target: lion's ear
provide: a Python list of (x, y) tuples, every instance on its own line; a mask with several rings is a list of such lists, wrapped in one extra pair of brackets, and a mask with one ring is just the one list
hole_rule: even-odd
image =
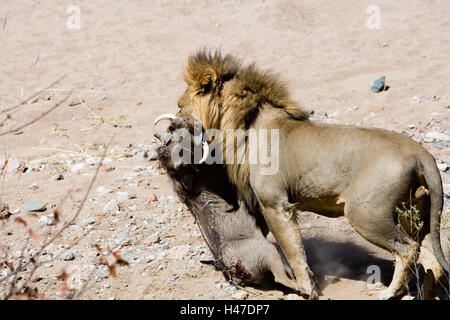
[(207, 68), (202, 74), (199, 80), (199, 88), (200, 92), (204, 94), (208, 93), (214, 89), (216, 83), (217, 77), (216, 71), (211, 68)]

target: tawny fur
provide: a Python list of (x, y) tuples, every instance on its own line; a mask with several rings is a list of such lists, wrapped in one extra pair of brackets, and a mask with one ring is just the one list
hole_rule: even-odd
[[(329, 125), (308, 120), (308, 112), (292, 100), (286, 87), (278, 78), (269, 72), (258, 69), (255, 65), (243, 66), (238, 59), (231, 56), (222, 57), (219, 52), (210, 53), (203, 51), (190, 57), (185, 74), (187, 89), (178, 102), (181, 116), (191, 116), (201, 121), (204, 129), (219, 129), (222, 134), (226, 134), (228, 129), (278, 130), (282, 142), (278, 153), (281, 167), (275, 174), (268, 176), (260, 173), (263, 164), (233, 163), (225, 162), (230, 181), (236, 186), (249, 207), (258, 206), (293, 269), (298, 285), (297, 290), (310, 296), (316, 296), (315, 284), (304, 253), (300, 230), (294, 219), (297, 212), (310, 211), (326, 216), (335, 217), (345, 215), (353, 228), (367, 240), (394, 254), (396, 261), (394, 276), (389, 287), (380, 296), (385, 299), (401, 296), (410, 277), (410, 265), (417, 255), (424, 238), (430, 233), (434, 256), (434, 265), (439, 265), (448, 272), (449, 266), (442, 252), (439, 227), (443, 203), (442, 181), (434, 157), (421, 146), (405, 136), (382, 129)], [(399, 232), (395, 225), (396, 217), (394, 209), (410, 199), (410, 194), (422, 186), (428, 189), (430, 193), (411, 200), (420, 210), (421, 218), (425, 224), (418, 235)], [(248, 139), (244, 136), (235, 149), (234, 141), (218, 140), (223, 143), (223, 156), (227, 155), (226, 150), (233, 150), (236, 158), (243, 153), (248, 160)]]
[[(297, 102), (293, 101), (286, 84), (281, 81), (279, 77), (267, 70), (261, 70), (254, 64), (243, 66), (240, 60), (230, 55), (221, 56), (220, 51), (210, 52), (203, 50), (193, 55), (189, 58), (184, 74), (184, 79), (187, 85), (186, 91), (179, 100), (178, 104), (181, 109), (180, 115), (197, 116), (202, 123), (204, 129), (219, 129), (221, 133), (225, 133), (228, 129), (232, 130), (239, 129), (245, 130), (249, 128), (264, 104), (268, 104), (279, 110), (280, 119), (285, 117), (298, 120), (305, 120), (309, 118), (309, 112), (303, 109)], [(249, 165), (245, 162), (241, 164), (236, 163), (227, 165), (227, 170), (231, 181), (241, 190), (246, 201), (250, 203), (256, 203), (249, 188)], [(228, 142), (222, 136), (224, 142), (223, 153), (225, 157), (227, 148), (235, 149), (233, 140)], [(246, 155), (248, 151), (244, 143), (236, 148), (244, 148), (244, 150), (236, 150), (236, 154), (241, 151)]]

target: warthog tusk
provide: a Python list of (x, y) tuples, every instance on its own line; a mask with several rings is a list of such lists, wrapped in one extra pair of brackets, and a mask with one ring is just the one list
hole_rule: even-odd
[(173, 120), (177, 117), (175, 115), (171, 114), (162, 114), (164, 115), (161, 115), (154, 121), (154, 125), (156, 125), (159, 121), (164, 120)]
[(207, 142), (205, 141), (204, 140), (202, 144), (203, 148), (203, 156), (201, 160), (200, 159), (199, 164), (201, 164), (205, 162), (209, 154), (209, 146)]

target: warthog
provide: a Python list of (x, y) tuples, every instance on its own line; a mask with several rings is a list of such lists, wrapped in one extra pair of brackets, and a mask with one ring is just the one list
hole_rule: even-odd
[(280, 251), (266, 237), (268, 230), (263, 219), (256, 214), (251, 214), (238, 195), (236, 189), (229, 181), (224, 167), (220, 165), (209, 165), (201, 164), (191, 165), (173, 161), (173, 149), (181, 135), (192, 135), (193, 128), (186, 119), (176, 118), (171, 121), (168, 134), (154, 134), (163, 143), (157, 148), (158, 158), (172, 180), (174, 189), (180, 199), (189, 209), (196, 219), (204, 239), (209, 247), (215, 259), (214, 263), (217, 269), (223, 271), (225, 278), (241, 285), (261, 285), (268, 284), (271, 280), (290, 288), (295, 285), (295, 281), (289, 277), (292, 273), (288, 265), (283, 263), (284, 257)]

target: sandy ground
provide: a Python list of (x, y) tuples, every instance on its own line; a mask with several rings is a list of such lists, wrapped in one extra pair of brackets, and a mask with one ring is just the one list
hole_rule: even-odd
[[(9, 259), (17, 264), (22, 248), (26, 245), (25, 255), (33, 254), (38, 246), (38, 240), (26, 241), (29, 226), (44, 239), (55, 234), (58, 227), (73, 216), (94, 173), (98, 157), (111, 139), (106, 167), (101, 170), (79, 218), (45, 253), (43, 259), (53, 260), (37, 270), (29, 284), (53, 299), (65, 296), (58, 276), (64, 267), (70, 277), (70, 286), (78, 290), (88, 281), (81, 299), (229, 299), (239, 291), (225, 283), (220, 273), (199, 261), (212, 258), (191, 215), (177, 200), (166, 175), (156, 162), (142, 156), (144, 150), (151, 154), (154, 133), (165, 129), (164, 124), (153, 127), (153, 120), (161, 113), (176, 112), (176, 100), (183, 91), (182, 68), (189, 54), (200, 48), (219, 48), (277, 72), (288, 82), (294, 96), (307, 109), (314, 110), (318, 121), (379, 127), (409, 134), (431, 152), (440, 163), (443, 181), (448, 191), (450, 180), (445, 164), (450, 165), (450, 150), (448, 146), (450, 103), (450, 4), (447, 0), (425, 1), (375, 1), (381, 13), (380, 30), (370, 30), (365, 24), (370, 15), (366, 11), (373, 1), (282, 1), (260, 0), (238, 1), (118, 1), (3, 0), (0, 9), (0, 134), (14, 128), (15, 134), (0, 135), (1, 159), (6, 151), (11, 158), (23, 160), (28, 170), (24, 173), (11, 172), (6, 175), (2, 198), (16, 214), (0, 224), (0, 249), (9, 253)], [(344, 217), (333, 220), (306, 213), (301, 216), (309, 262), (321, 281), (322, 299), (376, 299), (367, 288), (367, 266), (379, 265), (383, 284), (389, 283), (393, 267), (390, 255), (368, 243), (352, 231)], [(118, 248), (130, 265), (117, 268), (117, 278), (111, 277), (104, 265), (99, 265), (99, 253), (91, 246), (97, 242), (103, 251)], [(31, 125), (16, 131), (68, 96), (82, 98), (86, 103), (72, 106), (66, 101)], [(66, 10), (72, 4), (80, 7), (80, 29), (68, 29), (67, 21), (71, 16)], [(248, 299), (281, 299), (284, 292), (272, 289), (249, 294)], [(32, 215), (24, 210), (24, 204), (38, 200), (46, 204), (47, 211)], [(387, 91), (376, 94), (370, 91), (370, 83), (382, 75), (386, 76)], [(443, 239), (450, 231), (448, 205), (446, 201), (442, 229)], [(50, 215), (56, 207), (61, 214), (60, 225), (51, 226)], [(117, 200), (120, 210), (104, 210), (110, 200)], [(447, 135), (435, 140), (425, 137), (431, 132)], [(14, 222), (14, 216), (27, 221), (28, 228)], [(2, 265), (0, 277), (7, 275), (7, 267)], [(5, 295), (6, 287), (1, 285), (0, 296)], [(156, 201), (145, 201), (154, 193)]]

